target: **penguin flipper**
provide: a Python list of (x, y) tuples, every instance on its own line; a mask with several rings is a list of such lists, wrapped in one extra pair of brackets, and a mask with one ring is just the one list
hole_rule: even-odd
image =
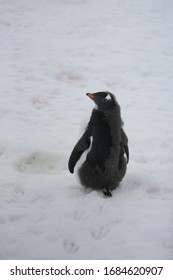
[(74, 148), (71, 154), (69, 159), (68, 166), (70, 173), (73, 173), (74, 172), (74, 168), (77, 162), (80, 158), (84, 151), (89, 148), (90, 144), (90, 139), (85, 139), (83, 136), (78, 142)]
[(84, 133), (75, 146), (70, 156), (68, 164), (68, 168), (71, 174), (72, 173), (74, 172), (74, 168), (77, 162), (80, 158), (84, 151), (88, 149), (90, 146), (91, 141), (90, 140), (92, 129), (92, 123), (93, 113), (92, 115), (89, 122), (87, 127)]
[(68, 164), (68, 168), (71, 174), (72, 173), (74, 172), (74, 168), (77, 162), (80, 158), (84, 151), (88, 149), (90, 145), (90, 139), (87, 133), (87, 130), (79, 140), (75, 146), (70, 156)]
[(83, 152), (84, 151), (78, 151), (74, 148), (70, 156), (68, 164), (68, 168), (71, 174), (72, 173), (74, 172), (74, 168), (77, 162), (81, 156)]

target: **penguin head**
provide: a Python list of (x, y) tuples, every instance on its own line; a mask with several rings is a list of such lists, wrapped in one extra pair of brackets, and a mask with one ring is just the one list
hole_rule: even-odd
[(109, 110), (110, 109), (114, 107), (115, 105), (115, 98), (113, 94), (109, 92), (98, 92), (94, 93), (86, 93), (87, 96), (92, 99), (97, 106), (97, 109), (101, 111)]

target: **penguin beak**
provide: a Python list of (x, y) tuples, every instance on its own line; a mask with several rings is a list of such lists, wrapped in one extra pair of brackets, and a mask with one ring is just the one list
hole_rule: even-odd
[(94, 94), (90, 93), (86, 93), (86, 95), (92, 99), (96, 99), (95, 98)]

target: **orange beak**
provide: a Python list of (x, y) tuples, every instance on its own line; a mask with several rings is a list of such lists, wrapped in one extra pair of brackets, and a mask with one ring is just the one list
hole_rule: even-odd
[(95, 99), (95, 96), (91, 93), (86, 93), (86, 95), (92, 99)]

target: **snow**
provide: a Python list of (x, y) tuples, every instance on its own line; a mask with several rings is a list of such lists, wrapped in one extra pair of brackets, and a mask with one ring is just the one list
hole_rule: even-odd
[[(0, 71), (1, 75), (0, 86), (0, 125), (1, 129), (0, 150), (0, 259), (173, 259), (173, 155), (173, 128), (172, 124), (173, 114), (172, 108), (173, 68), (173, 2), (169, 0), (123, 0), (72, 0), (43, 0), (31, 1), (15, 0), (0, 0)], [(67, 169), (68, 158), (75, 144), (79, 138), (90, 116), (93, 104), (84, 94), (93, 91), (108, 90), (114, 93), (121, 107), (122, 117), (125, 123), (124, 128), (129, 138), (130, 158), (127, 173), (120, 187), (114, 191), (112, 198), (105, 198), (102, 194), (95, 191), (88, 192), (81, 187), (76, 176), (69, 173)]]

